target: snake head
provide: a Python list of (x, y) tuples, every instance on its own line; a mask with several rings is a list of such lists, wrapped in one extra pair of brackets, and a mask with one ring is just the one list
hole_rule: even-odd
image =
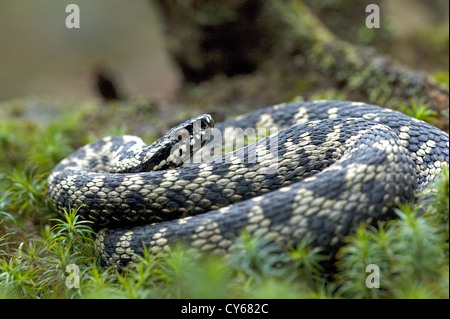
[[(132, 155), (130, 153), (128, 162), (133, 163), (124, 170), (117, 170), (114, 172), (141, 172), (161, 170), (178, 167), (188, 162), (193, 154), (201, 149), (205, 143), (209, 140), (214, 126), (214, 122), (211, 116), (207, 114), (203, 114), (190, 119), (171, 129), (162, 137), (151, 145)], [(120, 162), (123, 163), (126, 159), (121, 159)]]
[(190, 162), (191, 156), (202, 148), (210, 139), (214, 125), (214, 122), (211, 116), (207, 114), (203, 114), (195, 117), (171, 129), (165, 136), (167, 135), (167, 147), (171, 147), (170, 154), (166, 159), (164, 166), (158, 168), (162, 169), (172, 168), (180, 166), (184, 163)]
[(206, 143), (210, 136), (214, 125), (214, 121), (209, 114), (203, 114), (190, 119), (177, 126), (170, 129), (160, 140), (164, 139), (168, 144), (175, 145), (180, 141), (184, 139), (188, 141), (191, 146), (201, 142)]

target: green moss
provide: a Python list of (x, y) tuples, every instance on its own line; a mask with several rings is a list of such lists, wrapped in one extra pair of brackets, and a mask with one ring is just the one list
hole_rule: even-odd
[[(380, 223), (378, 228), (361, 226), (337, 255), (336, 270), (326, 266), (330, 261), (322, 255), (320, 248), (311, 248), (305, 240), (297, 246), (284, 251), (260, 239), (242, 234), (234, 252), (228, 256), (195, 255), (183, 246), (175, 246), (169, 254), (153, 255), (147, 252), (134, 263), (119, 273), (114, 268), (100, 268), (92, 242), (92, 231), (88, 224), (78, 218), (75, 211), (69, 211), (59, 217), (49, 202), (46, 186), (46, 177), (54, 164), (84, 142), (87, 124), (84, 110), (80, 108), (80, 114), (74, 114), (72, 119), (65, 117), (66, 125), (58, 122), (59, 117), (38, 125), (23, 119), (2, 120), (0, 140), (8, 155), (0, 160), (0, 193), (0, 296), (8, 298), (217, 298), (448, 298), (448, 228), (448, 169), (444, 166), (442, 174), (428, 190), (433, 196), (425, 196), (418, 204), (401, 206), (396, 220)], [(377, 264), (381, 271), (381, 288), (368, 289), (365, 284), (367, 264)], [(66, 266), (76, 264), (80, 271), (80, 288), (68, 289)], [(102, 128), (91, 131), (94, 136), (101, 135)], [(339, 97), (339, 92), (332, 91), (324, 94)], [(89, 105), (91, 111), (97, 108)], [(35, 145), (39, 139), (42, 145)], [(22, 163), (14, 162), (20, 158)]]
[(403, 103), (399, 105), (399, 109), (404, 113), (419, 120), (425, 121), (428, 122), (432, 122), (433, 120), (437, 120), (438, 116), (437, 112), (431, 109), (430, 105), (427, 104), (422, 102), (411, 101), (407, 104)]
[(437, 81), (445, 86), (448, 91), (449, 83), (449, 72), (447, 71), (436, 71), (432, 73), (433, 76), (436, 80)]

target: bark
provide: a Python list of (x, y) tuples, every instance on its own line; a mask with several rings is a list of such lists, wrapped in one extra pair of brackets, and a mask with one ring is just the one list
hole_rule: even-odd
[(291, 68), (298, 68), (298, 64), (292, 62), (301, 59), (309, 69), (319, 73), (333, 82), (335, 87), (362, 95), (366, 102), (390, 106), (413, 100), (428, 103), (435, 109), (440, 111), (449, 107), (449, 90), (440, 87), (429, 75), (397, 63), (391, 57), (379, 53), (374, 48), (358, 46), (338, 38), (316, 17), (302, 1), (256, 0), (209, 1), (205, 0), (190, 1), (176, 0), (156, 0), (162, 10), (165, 29), (168, 39), (169, 50), (180, 69), (186, 82), (200, 82), (210, 79), (219, 74), (230, 76), (253, 72), (270, 59), (276, 63), (291, 64)]

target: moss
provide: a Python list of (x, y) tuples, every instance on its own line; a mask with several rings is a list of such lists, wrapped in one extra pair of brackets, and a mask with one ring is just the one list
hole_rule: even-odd
[[(194, 255), (182, 246), (176, 246), (169, 255), (144, 254), (137, 262), (119, 273), (113, 269), (100, 267), (92, 243), (92, 231), (88, 224), (78, 219), (75, 211), (70, 211), (59, 217), (49, 203), (44, 179), (54, 162), (67, 155), (73, 146), (84, 142), (85, 125), (86, 109), (103, 111), (102, 106), (91, 101), (82, 103), (70, 120), (64, 112), (53, 119), (38, 125), (23, 117), (28, 111), (24, 108), (20, 114), (10, 114), (8, 119), (3, 121), (1, 141), (11, 155), (0, 162), (0, 281), (0, 296), (19, 298), (198, 298), (376, 298), (448, 298), (448, 169), (444, 168), (442, 176), (431, 188), (435, 194), (414, 206), (403, 205), (398, 212), (399, 219), (381, 224), (377, 229), (363, 226), (348, 239), (348, 244), (339, 251), (335, 268), (326, 266), (330, 261), (322, 255), (320, 248), (310, 248), (305, 240), (296, 247), (280, 253), (277, 248), (257, 238), (242, 235), (235, 251), (228, 257), (201, 255)], [(364, 283), (367, 275), (365, 268), (368, 263), (377, 263), (382, 270), (381, 289), (368, 289)], [(80, 269), (80, 289), (66, 287), (66, 267), (75, 263)], [(341, 92), (332, 91), (321, 93), (327, 96), (340, 97)], [(93, 136), (99, 134), (104, 128), (98, 126), (98, 131), (92, 131)], [(425, 209), (421, 216), (414, 214), (418, 209)], [(36, 169), (29, 169), (29, 163), (35, 163)], [(12, 162), (23, 157), (24, 163)], [(36, 147), (35, 143), (39, 139), (42, 145)], [(53, 159), (41, 161), (45, 156)], [(63, 118), (65, 125), (59, 122)]]

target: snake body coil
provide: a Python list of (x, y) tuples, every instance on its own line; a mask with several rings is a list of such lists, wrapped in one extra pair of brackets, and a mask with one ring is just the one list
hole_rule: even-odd
[[(409, 201), (432, 180), (443, 164), (449, 163), (449, 138), (447, 134), (428, 124), (397, 112), (372, 105), (343, 101), (322, 101), (282, 104), (259, 110), (215, 126), (223, 135), (226, 128), (278, 127), (278, 133), (235, 151), (203, 163), (175, 167), (167, 155), (156, 160), (153, 155), (162, 148), (174, 145), (161, 142), (149, 148), (137, 137), (109, 137), (83, 147), (58, 164), (49, 176), (48, 185), (51, 198), (58, 209), (78, 208), (80, 215), (95, 222), (99, 226), (108, 226), (97, 233), (96, 246), (100, 253), (102, 264), (124, 266), (142, 252), (144, 244), (152, 252), (168, 249), (174, 241), (187, 242), (193, 249), (226, 252), (233, 248), (233, 240), (243, 231), (283, 245), (294, 245), (303, 238), (308, 237), (313, 245), (321, 245), (333, 249), (342, 244), (343, 237), (349, 234), (362, 222), (371, 223), (390, 216), (397, 201)], [(212, 119), (201, 117), (201, 129), (211, 125)]]

